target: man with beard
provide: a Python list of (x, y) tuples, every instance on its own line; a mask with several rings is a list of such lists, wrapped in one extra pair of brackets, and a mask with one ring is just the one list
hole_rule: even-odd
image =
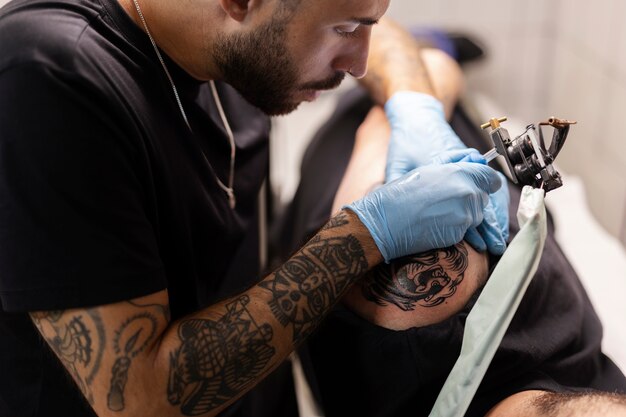
[[(466, 236), (478, 247), (500, 254), (504, 249), (505, 224), (495, 215), (508, 207), (490, 200), (500, 187), (501, 179), (472, 152), (442, 143), (432, 149), (449, 151), (434, 164), (408, 159), (403, 151), (390, 160), (396, 180), (340, 211), (307, 245), (259, 283), (256, 198), (268, 168), (268, 115), (288, 113), (323, 90), (337, 86), (346, 73), (360, 78), (365, 74), (371, 28), (386, 11), (388, 0), (54, 0), (13, 0), (0, 11), (0, 352), (0, 416), (83, 416), (216, 415), (268, 375), (314, 329), (323, 316), (357, 279), (381, 261), (456, 243)], [(404, 90), (429, 92), (428, 83), (404, 79), (401, 60), (388, 74), (368, 81), (383, 101)], [(448, 129), (432, 96), (412, 95), (434, 107), (432, 137)], [(398, 114), (398, 130), (410, 133), (410, 116)], [(276, 391), (257, 399), (261, 405), (246, 413), (255, 415)], [(406, 144), (396, 140), (396, 151)]]

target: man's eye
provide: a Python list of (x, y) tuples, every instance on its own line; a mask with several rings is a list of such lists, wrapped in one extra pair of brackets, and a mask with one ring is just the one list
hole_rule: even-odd
[(335, 28), (335, 31), (341, 36), (345, 37), (349, 37), (354, 36), (357, 30), (360, 25), (356, 24), (355, 25), (343, 26), (342, 26)]

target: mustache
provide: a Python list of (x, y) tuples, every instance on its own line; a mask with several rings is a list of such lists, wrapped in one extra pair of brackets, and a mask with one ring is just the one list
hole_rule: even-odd
[(346, 75), (344, 72), (336, 72), (334, 75), (324, 80), (307, 83), (302, 85), (301, 89), (306, 90), (328, 90), (333, 89), (338, 87), (344, 79)]

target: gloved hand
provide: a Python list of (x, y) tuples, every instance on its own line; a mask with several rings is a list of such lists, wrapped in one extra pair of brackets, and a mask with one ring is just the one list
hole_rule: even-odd
[(431, 95), (408, 91), (401, 91), (393, 95), (385, 105), (385, 111), (391, 127), (391, 135), (385, 173), (386, 177), (385, 181), (390, 182), (421, 166), (430, 164), (433, 159), (443, 152), (463, 149), (467, 149), (452, 129), (446, 120), (442, 103)]
[[(417, 167), (432, 163), (457, 162), (467, 149), (445, 119), (442, 104), (435, 98), (429, 95), (415, 92), (405, 91), (394, 94), (384, 107), (392, 129), (386, 168), (386, 181), (392, 180)], [(503, 255), (508, 237), (508, 216), (509, 196), (505, 177), (500, 174), (501, 179), (505, 185), (496, 193), (490, 197), (490, 201), (485, 210), (483, 223), (477, 227), (469, 229), (465, 238), (472, 247), (481, 252), (487, 250), (495, 255)], [(472, 162), (486, 163), (483, 158), (473, 155)]]
[(440, 165), (430, 165), (419, 168), (396, 180), (379, 188), (357, 201), (344, 207), (353, 211), (369, 231), (386, 262), (396, 258), (437, 248), (448, 247), (461, 241), (469, 228), (479, 226), (483, 220), (483, 211), (489, 202), (489, 194), (499, 189), (502, 184), (497, 172), (485, 165), (469, 162), (459, 162)]
[(494, 255), (502, 255), (506, 249), (506, 243), (509, 237), (509, 214), (508, 210), (509, 202), (509, 192), (506, 178), (502, 174), (498, 173), (503, 185), (499, 190), (489, 196), (489, 202), (484, 211), (484, 220), (477, 228), (470, 228), (465, 236), (465, 240), (476, 250), (482, 252), (487, 250)]

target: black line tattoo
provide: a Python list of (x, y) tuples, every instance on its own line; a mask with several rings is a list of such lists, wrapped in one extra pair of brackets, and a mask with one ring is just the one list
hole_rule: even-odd
[(274, 277), (261, 283), (261, 287), (271, 291), (273, 298), (270, 304), (271, 310), (280, 323), (287, 328), (290, 324), (293, 328), (293, 339), (297, 344), (311, 332), (329, 309), (340, 297), (354, 279), (367, 271), (368, 265), (364, 252), (359, 242), (354, 236), (321, 239), (318, 235), (274, 273)]
[[(90, 387), (94, 378), (99, 370), (105, 346), (105, 333), (103, 324), (100, 316), (96, 310), (91, 309), (86, 311), (87, 314), (76, 314), (69, 317), (64, 317), (66, 313), (62, 311), (55, 311), (36, 313), (32, 314), (33, 321), (52, 349), (64, 365), (89, 403), (93, 405), (94, 399)], [(49, 338), (47, 329), (52, 329), (53, 336)]]
[(457, 287), (462, 281), (468, 265), (468, 251), (461, 242), (454, 246), (430, 251), (396, 260), (390, 265), (382, 264), (375, 268), (366, 275), (361, 285), (363, 296), (368, 300), (382, 306), (392, 304), (405, 311), (415, 310), (416, 305), (424, 307), (436, 307), (455, 294)]
[(203, 414), (223, 404), (238, 394), (261, 375), (276, 351), (270, 344), (274, 334), (270, 324), (258, 324), (247, 308), (251, 298), (244, 295), (226, 305), (226, 314), (218, 320), (204, 319), (192, 319), (183, 321), (178, 328), (178, 335), (182, 342), (180, 347), (170, 355), (170, 368), (168, 386), (168, 400), (173, 405), (180, 405), (181, 412), (185, 415), (192, 416)]
[(156, 334), (158, 323), (157, 318), (149, 312), (144, 311), (127, 318), (116, 332), (113, 342), (113, 347), (118, 357), (113, 366), (109, 392), (107, 398), (107, 405), (110, 410), (115, 411), (120, 411), (125, 408), (124, 391), (128, 378), (128, 374), (133, 357), (134, 358), (145, 349), (154, 338)]
[(104, 353), (105, 343), (105, 328), (100, 315), (95, 309), (86, 310), (95, 327), (96, 332), (98, 340), (101, 343), (98, 343), (98, 349), (91, 372), (87, 375), (86, 381), (88, 385), (91, 385), (96, 375), (100, 368), (102, 358)]
[(160, 311), (165, 320), (169, 323), (171, 319), (171, 313), (169, 305), (155, 304), (141, 304), (134, 301), (127, 301), (127, 303), (139, 308), (149, 307), (154, 308)]
[(340, 212), (340, 213), (333, 217), (326, 223), (320, 231), (324, 231), (340, 227), (349, 224), (349, 220), (347, 214), (344, 212)]

